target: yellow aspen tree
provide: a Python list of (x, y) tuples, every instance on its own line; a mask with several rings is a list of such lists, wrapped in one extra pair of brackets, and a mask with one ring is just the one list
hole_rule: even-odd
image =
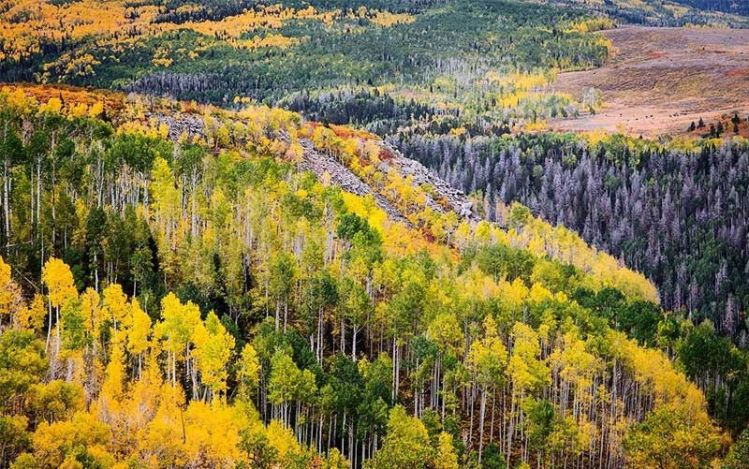
[[(150, 186), (150, 191), (153, 202), (158, 229), (159, 250), (162, 255), (169, 256), (168, 259), (172, 259), (173, 255), (172, 251), (176, 248), (175, 239), (175, 232), (177, 225), (177, 218), (179, 214), (179, 192), (174, 183), (174, 176), (168, 162), (159, 156), (154, 162), (151, 177), (152, 182)], [(169, 265), (174, 264), (171, 261)]]
[(485, 336), (481, 341), (476, 341), (472, 344), (467, 358), (467, 362), (476, 379), (481, 391), (479, 426), (479, 452), (478, 459), (480, 464), (482, 460), (487, 394), (503, 384), (507, 365), (507, 351), (497, 332), (497, 326), (491, 315), (487, 315), (484, 321)]
[(138, 428), (145, 430), (148, 424), (154, 417), (158, 409), (159, 403), (161, 396), (162, 376), (158, 361), (158, 350), (155, 348), (150, 348), (142, 370), (138, 379), (131, 385), (127, 413), (130, 417), (131, 421), (137, 422)]
[(87, 288), (81, 295), (81, 309), (85, 319), (85, 324), (88, 334), (93, 338), (94, 348), (96, 348), (97, 341), (100, 336), (100, 330), (102, 318), (101, 303), (101, 299), (98, 293), (93, 288)]
[(138, 442), (138, 451), (142, 454), (159, 456), (148, 459), (154, 467), (180, 467), (185, 465), (183, 446), (186, 436), (185, 427), (183, 426), (185, 398), (181, 388), (170, 385), (163, 385), (159, 392), (158, 407), (153, 418), (148, 424), (143, 436)]
[(444, 431), (439, 434), (438, 439), (437, 455), (434, 461), (434, 465), (435, 469), (458, 469), (459, 467), (457, 455), (454, 448), (452, 435)]
[(162, 300), (161, 314), (162, 320), (154, 327), (154, 335), (164, 342), (163, 349), (168, 353), (169, 367), (169, 376), (172, 386), (176, 386), (176, 362), (181, 352), (185, 353), (185, 358), (189, 357), (189, 345), (195, 328), (200, 321), (200, 312), (196, 305), (189, 302), (184, 306), (174, 294), (170, 292)]
[(102, 348), (102, 337), (101, 330), (103, 311), (102, 311), (100, 295), (92, 288), (87, 288), (80, 296), (80, 311), (83, 321), (86, 334), (88, 338), (83, 352), (84, 360), (91, 365), (85, 368), (88, 374), (87, 379), (87, 388), (91, 388), (91, 392), (98, 387), (104, 367), (103, 357), (99, 352)]
[(213, 311), (210, 311), (203, 324), (198, 324), (194, 331), (192, 339), (195, 345), (194, 354), (197, 368), (200, 373), (202, 383), (206, 388), (204, 396), (204, 400), (211, 400), (225, 392), (226, 388), (226, 381), (228, 374), (227, 365), (232, 355), (235, 341), (233, 337), (229, 334)]
[(103, 310), (106, 317), (111, 320), (115, 331), (115, 333), (119, 330), (123, 329), (124, 322), (127, 320), (128, 314), (128, 310), (127, 297), (123, 291), (122, 287), (118, 284), (111, 284), (105, 288), (102, 294)]
[(191, 401), (184, 415), (185, 429), (185, 442), (184, 447), (186, 458), (186, 466), (227, 467), (247, 467), (247, 454), (240, 449), (242, 429), (248, 425), (249, 420), (244, 413), (217, 400), (210, 403)]
[(147, 313), (142, 309), (138, 300), (134, 297), (129, 304), (129, 312), (127, 336), (127, 349), (130, 354), (137, 358), (137, 365), (138, 377), (141, 376), (143, 365), (143, 356), (149, 346), (149, 338), (151, 330), (151, 320)]
[(512, 383), (510, 418), (510, 423), (507, 435), (507, 441), (506, 464), (510, 464), (510, 457), (516, 426), (522, 429), (524, 424), (522, 412), (517, 412), (520, 402), (528, 393), (537, 391), (550, 382), (550, 373), (548, 367), (540, 358), (540, 344), (538, 334), (532, 327), (521, 322), (515, 322), (512, 331), (513, 347), (508, 366), (508, 370)]
[(300, 451), (300, 447), (291, 429), (278, 420), (273, 419), (268, 425), (267, 430), (267, 434), (269, 445), (275, 449), (278, 455), (282, 460), (287, 457)]
[(258, 387), (260, 376), (261, 366), (257, 352), (251, 343), (247, 343), (242, 350), (238, 364), (237, 377), (239, 384), (239, 395), (245, 399), (249, 399), (252, 392)]
[(20, 292), (18, 287), (12, 279), (10, 266), (3, 259), (0, 255), (0, 327), (2, 326), (5, 317), (10, 318), (18, 312), (22, 305)]
[(18, 311), (14, 317), (14, 327), (23, 330), (42, 331), (44, 324), (44, 319), (47, 313), (43, 296), (39, 294), (36, 294), (30, 303)]
[(105, 421), (110, 418), (120, 410), (121, 404), (125, 396), (125, 369), (123, 347), (121, 340), (115, 337), (111, 343), (112, 350), (110, 355), (110, 359), (105, 371), (105, 378), (99, 395), (100, 409), (103, 415)]
[(55, 258), (50, 258), (44, 265), (42, 272), (42, 279), (48, 291), (49, 309), (47, 339), (46, 346), (48, 350), (51, 337), (52, 313), (54, 309), (55, 314), (56, 330), (56, 355), (59, 354), (61, 336), (60, 309), (66, 302), (77, 297), (77, 292), (71, 270), (62, 260)]
[(16, 463), (21, 467), (69, 467), (73, 468), (82, 467), (75, 457), (82, 457), (96, 467), (112, 467), (114, 463), (114, 457), (108, 453), (106, 448), (110, 438), (110, 431), (107, 425), (98, 420), (95, 415), (85, 412), (77, 412), (72, 419), (52, 423), (42, 422), (38, 427), (32, 437), (32, 453), (22, 456)]

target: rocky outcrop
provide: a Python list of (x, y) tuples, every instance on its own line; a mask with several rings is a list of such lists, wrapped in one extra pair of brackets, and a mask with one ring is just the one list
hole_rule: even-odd
[(314, 149), (313, 144), (309, 140), (303, 139), (300, 143), (304, 151), (304, 158), (298, 165), (299, 169), (312, 172), (320, 178), (327, 174), (332, 182), (347, 191), (356, 195), (363, 196), (372, 195), (380, 208), (386, 212), (391, 219), (408, 223), (405, 217), (384, 197), (375, 191), (350, 170), (332, 157), (321, 153)]
[(453, 210), (461, 219), (480, 220), (474, 212), (472, 203), (465, 193), (449, 184), (419, 162), (405, 157), (394, 147), (386, 143), (382, 143), (395, 157), (387, 163), (394, 165), (401, 175), (405, 177), (411, 177), (415, 185), (429, 185), (431, 194), (427, 202), (428, 206), (440, 212), (447, 210)]
[(175, 113), (171, 115), (160, 113), (150, 113), (145, 115), (148, 120), (154, 119), (159, 124), (166, 124), (169, 129), (169, 138), (176, 141), (183, 135), (190, 137), (204, 135), (204, 121), (202, 116), (193, 114), (183, 113)]
[[(378, 170), (385, 173), (393, 169), (404, 177), (410, 177), (415, 185), (424, 187), (427, 194), (425, 205), (436, 212), (442, 213), (453, 211), (462, 219), (479, 220), (473, 211), (471, 201), (463, 192), (451, 186), (417, 161), (404, 157), (395, 147), (385, 142), (379, 143), (391, 157), (379, 163)], [(303, 138), (300, 142), (303, 149), (303, 159), (298, 165), (299, 169), (312, 172), (322, 179), (326, 174), (332, 183), (351, 193), (362, 196), (371, 195), (379, 207), (387, 213), (390, 219), (409, 224), (407, 216), (385, 197), (378, 192), (332, 156), (317, 151), (310, 140)], [(201, 116), (187, 113), (161, 113), (155, 112), (146, 114), (146, 119), (154, 121), (159, 124), (166, 124), (169, 129), (169, 137), (176, 141), (183, 135), (190, 137), (198, 135), (202, 136), (205, 132), (205, 125)], [(286, 135), (281, 135), (281, 139), (288, 139)]]
[[(427, 186), (425, 206), (439, 213), (453, 211), (462, 219), (478, 220), (472, 209), (472, 203), (463, 192), (454, 188), (430, 171), (419, 162), (405, 157), (396, 149), (385, 143), (380, 143), (392, 157), (379, 163), (378, 170), (385, 173), (393, 169), (403, 177), (410, 177), (416, 186)], [(359, 195), (372, 195), (380, 208), (384, 210), (391, 219), (408, 223), (407, 216), (403, 213), (386, 198), (375, 190), (344, 165), (331, 156), (318, 152), (309, 140), (301, 140), (301, 144), (304, 151), (304, 159), (299, 165), (300, 169), (310, 171), (322, 178), (326, 173), (332, 182), (338, 185), (347, 191)]]

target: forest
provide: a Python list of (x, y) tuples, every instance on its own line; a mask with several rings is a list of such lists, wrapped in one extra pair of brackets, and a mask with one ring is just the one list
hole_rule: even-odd
[[(312, 173), (295, 171), (296, 147), (309, 138), (318, 147), (340, 145), (337, 159), (363, 168), (372, 142), (356, 135), (324, 140), (292, 113), (251, 106), (237, 113), (204, 107), (205, 135), (168, 139), (169, 131), (153, 117), (163, 112), (182, 113), (171, 104), (50, 90), (17, 88), (0, 95), (4, 155), (2, 299), (1, 364), (3, 465), (22, 467), (178, 466), (327, 467), (480, 467), (553, 466), (650, 467), (678, 456), (691, 467), (702, 467), (720, 457), (739, 468), (746, 456), (738, 445), (729, 449), (730, 434), (739, 435), (746, 387), (721, 359), (702, 350), (711, 346), (731, 355), (735, 367), (745, 366), (745, 355), (710, 329), (664, 312), (646, 279), (621, 270), (618, 290), (600, 276), (611, 269), (588, 264), (586, 271), (560, 260), (559, 250), (573, 234), (549, 228), (518, 204), (509, 213), (512, 229), (433, 213), (430, 225), (407, 213), (418, 186), (384, 184), (412, 221), (393, 221), (372, 202), (321, 182)], [(443, 241), (430, 234), (439, 221), (456, 226)], [(596, 252), (583, 248), (573, 262), (592, 262)], [(724, 374), (706, 365), (707, 360), (719, 360)], [(700, 388), (714, 392), (707, 401)]]
[(403, 8), (386, 1), (287, 3), (269, 6), (254, 2), (202, 3), (199, 8), (185, 2), (143, 2), (132, 5), (117, 0), (104, 6), (89, 0), (80, 0), (56, 6), (46, 3), (36, 12), (32, 0), (0, 9), (2, 21), (0, 54), (0, 78), (6, 81), (31, 81), (117, 89), (229, 105), (237, 95), (275, 106), (303, 98), (317, 99), (349, 92), (363, 99), (376, 94), (396, 101), (396, 109), (413, 101), (419, 106), (437, 107), (448, 114), (467, 113), (465, 122), (542, 119), (549, 107), (571, 113), (587, 107), (568, 96), (534, 89), (547, 84), (554, 70), (587, 68), (601, 65), (608, 55), (608, 43), (603, 37), (586, 33), (613, 24), (610, 20), (590, 18), (583, 9), (533, 5), (515, 1), (404, 2)]
[(693, 148), (629, 139), (621, 136), (605, 137), (599, 141), (561, 134), (528, 135), (509, 141), (499, 138), (472, 138), (442, 137), (401, 134), (394, 140), (405, 155), (421, 161), (455, 186), (479, 194), (487, 217), (497, 221), (503, 215), (496, 208), (518, 200), (547, 221), (574, 229), (588, 242), (625, 260), (628, 266), (642, 272), (658, 285), (663, 306), (672, 310), (681, 310), (694, 321), (711, 320), (721, 332), (746, 346), (747, 328), (745, 313), (749, 307), (746, 273), (749, 263), (747, 187), (749, 183), (749, 147), (745, 141), (708, 141)]
[(664, 27), (675, 27), (695, 25), (708, 26), (720, 25), (741, 28), (746, 28), (748, 24), (746, 16), (749, 11), (746, 3), (738, 0), (659, 0), (655, 1), (645, 0), (563, 0), (563, 3), (579, 6), (583, 6), (590, 11), (594, 11), (615, 18), (622, 23)]
[(701, 0), (680, 0), (678, 3), (702, 9), (709, 10), (722, 11), (732, 13), (745, 14), (749, 13), (749, 5), (733, 0), (717, 0), (713, 1)]
[(749, 468), (749, 287), (749, 143), (739, 135), (749, 115), (695, 124), (682, 135), (651, 139), (622, 134), (550, 132), (554, 120), (596, 115), (605, 107), (604, 91), (590, 87), (577, 96), (554, 87), (558, 74), (595, 69), (616, 59), (617, 49), (605, 32), (620, 25), (746, 27), (746, 9), (738, 2), (627, 0), (284, 0), (274, 4), (250, 0), (0, 0), (0, 468), (497, 468)]

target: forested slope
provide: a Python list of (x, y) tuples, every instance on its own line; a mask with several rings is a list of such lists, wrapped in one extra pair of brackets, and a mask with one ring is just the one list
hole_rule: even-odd
[(749, 14), (749, 4), (746, 3), (739, 0), (677, 0), (678, 3), (710, 11), (720, 11), (745, 15)]
[(749, 11), (746, 3), (740, 0), (549, 0), (549, 3), (562, 3), (583, 6), (587, 9), (608, 15), (623, 23), (673, 27), (677, 26), (700, 25), (718, 25), (743, 28), (749, 24), (746, 17)]
[(512, 140), (485, 138), (463, 139), (446, 136), (401, 136), (398, 146), (407, 155), (424, 163), (454, 185), (469, 192), (481, 191), (488, 218), (502, 218), (494, 206), (518, 201), (529, 206), (535, 214), (549, 221), (575, 230), (588, 242), (623, 259), (627, 265), (642, 272), (658, 285), (663, 305), (668, 309), (682, 310), (697, 323), (705, 318), (712, 320), (723, 333), (746, 345), (747, 327), (745, 312), (749, 306), (746, 278), (749, 263), (747, 186), (749, 182), (749, 147), (745, 140), (696, 142), (683, 147), (614, 136), (598, 140), (559, 134), (523, 136)]
[[(51, 88), (5, 90), (0, 96), (4, 174), (1, 350), (3, 466), (14, 460), (14, 467), (98, 466), (168, 466), (399, 467), (515, 466), (521, 463), (549, 466), (703, 467), (725, 450), (728, 440), (708, 417), (705, 397), (668, 358), (699, 368), (687, 352), (716, 337), (708, 330), (663, 315), (650, 283), (583, 244), (574, 234), (533, 219), (521, 205), (511, 208), (508, 229), (460, 217), (445, 206), (424, 210), (426, 197), (437, 197), (431, 187), (415, 185), (395, 171), (397, 158), (365, 133), (304, 123), (294, 113), (253, 106), (238, 112)], [(364, 198), (330, 185), (331, 175), (299, 172), (311, 145), (361, 178), (374, 193)], [(379, 207), (375, 193), (393, 206), (404, 219), (396, 222)], [(388, 174), (375, 170), (390, 159)]]
[(247, 1), (206, 3), (145, 1), (141, 2), (76, 0), (68, 2), (6, 1), (0, 11), (0, 80), (74, 84), (140, 92), (230, 105), (238, 95), (275, 105), (319, 100), (318, 105), (345, 105), (347, 95), (356, 94), (373, 108), (386, 100), (392, 110), (369, 115), (366, 122), (392, 126), (391, 114), (402, 115), (400, 125), (408, 122), (413, 108), (483, 126), (505, 125), (587, 110), (589, 103), (543, 90), (556, 72), (600, 66), (609, 54), (606, 38), (587, 32), (614, 24), (608, 19), (593, 17), (586, 9), (532, 4), (520, 1), (457, 0), (438, 2), (324, 1), (305, 3), (290, 0), (274, 6)]
[[(290, 0), (271, 5), (250, 0), (0, 0), (0, 81), (32, 81), (46, 85), (12, 85), (0, 91), (0, 467), (489, 467), (695, 467), (749, 468), (749, 355), (733, 344), (746, 345), (747, 144), (710, 139), (663, 144), (620, 136), (543, 134), (550, 120), (599, 112), (603, 93), (591, 87), (572, 97), (551, 87), (558, 73), (600, 67), (617, 51), (600, 31), (624, 22), (657, 25), (747, 24), (740, 10), (708, 11), (668, 1)], [(50, 83), (81, 85), (131, 93), (95, 92)], [(468, 196), (407, 157), (417, 158)]]

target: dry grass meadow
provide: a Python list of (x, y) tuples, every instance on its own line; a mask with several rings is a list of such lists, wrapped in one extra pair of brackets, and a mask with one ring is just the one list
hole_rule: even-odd
[(740, 131), (744, 135), (749, 134), (746, 118), (749, 113), (749, 30), (693, 28), (661, 28), (628, 27), (602, 32), (614, 43), (615, 53), (609, 64), (599, 69), (560, 74), (555, 86), (557, 90), (579, 95), (591, 87), (603, 91), (604, 108), (595, 115), (586, 115), (576, 119), (557, 120), (550, 123), (554, 130), (595, 130), (620, 131), (652, 137), (661, 135), (685, 133), (691, 122), (703, 118), (707, 124), (721, 119), (726, 123), (737, 111), (744, 119)]

